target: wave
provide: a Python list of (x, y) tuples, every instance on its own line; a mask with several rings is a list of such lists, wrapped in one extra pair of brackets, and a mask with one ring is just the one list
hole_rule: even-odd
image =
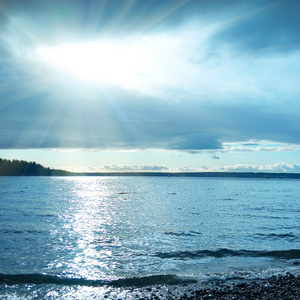
[(292, 233), (280, 234), (270, 233), (272, 234), (263, 234), (259, 233), (255, 235), (255, 237), (263, 239), (267, 239), (266, 238), (274, 240), (283, 239), (284, 239), (291, 241), (296, 241), (298, 240), (298, 236)]
[(164, 232), (165, 235), (176, 236), (193, 236), (202, 235), (202, 233), (200, 232), (194, 231), (190, 231), (188, 232)]
[(281, 259), (300, 259), (300, 249), (282, 250), (266, 251), (244, 250), (217, 249), (219, 250), (206, 250), (190, 251), (168, 252), (159, 252), (155, 253), (155, 257), (156, 256), (163, 259), (177, 259), (182, 260), (195, 259), (209, 257), (219, 258), (230, 257), (269, 257)]
[(5, 230), (0, 230), (0, 233), (9, 234), (21, 234), (25, 233), (34, 234), (41, 234), (45, 232), (41, 230), (23, 230), (7, 229), (3, 229)]
[(179, 277), (175, 275), (156, 275), (141, 277), (136, 277), (119, 279), (110, 281), (104, 280), (93, 280), (81, 278), (71, 278), (63, 277), (56, 275), (50, 275), (35, 273), (37, 274), (0, 274), (0, 284), (5, 284), (9, 285), (18, 284), (50, 284), (70, 286), (76, 285), (83, 286), (97, 287), (101, 286), (120, 287), (143, 287), (153, 285), (164, 285), (162, 284), (174, 285), (186, 283), (195, 283), (198, 281), (191, 279), (184, 279)]

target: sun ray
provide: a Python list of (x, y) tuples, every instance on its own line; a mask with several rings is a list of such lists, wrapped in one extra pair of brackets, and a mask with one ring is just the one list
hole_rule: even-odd
[[(151, 29), (152, 28), (174, 13), (182, 7), (186, 5), (191, 0), (185, 0), (181, 1), (176, 1), (172, 2), (172, 5), (168, 5), (160, 7), (160, 9), (156, 11), (155, 10), (155, 14), (151, 15), (152, 16), (143, 22), (143, 26), (140, 28), (140, 32), (144, 32)], [(142, 17), (140, 16), (144, 17), (141, 11), (141, 14), (136, 17), (136, 19), (138, 19)], [(170, 2), (167, 3), (170, 4)]]

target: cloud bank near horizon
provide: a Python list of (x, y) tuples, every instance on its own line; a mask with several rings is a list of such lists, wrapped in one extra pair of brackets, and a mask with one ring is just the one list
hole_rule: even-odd
[(265, 165), (253, 165), (241, 164), (232, 166), (218, 167), (206, 168), (208, 167), (203, 166), (200, 168), (183, 167), (175, 168), (171, 168), (166, 165), (154, 164), (127, 165), (120, 165), (116, 164), (106, 165), (95, 167), (91, 167), (65, 166), (63, 169), (74, 172), (86, 172), (90, 173), (105, 172), (254, 172), (269, 173), (267, 172), (276, 173), (300, 173), (300, 164), (290, 164), (279, 162), (280, 163)]
[[(123, 1), (120, 6), (107, 2), (85, 2), (53, 1), (48, 3), (30, 0), (2, 4), (0, 19), (1, 30), (0, 35), (0, 149), (25, 149), (64, 148), (128, 150), (159, 149), (192, 152), (204, 150), (229, 150), (227, 143), (268, 140), (281, 144), (299, 145), (300, 80), (300, 24), (298, 20), (300, 5), (297, 0), (277, 1), (169, 1)], [(147, 57), (142, 73), (135, 74), (135, 82), (124, 83), (90, 82), (83, 81), (68, 73), (59, 73), (43, 64), (36, 52), (37, 47), (56, 45), (63, 43), (80, 43), (93, 40), (125, 42), (131, 47), (139, 47)]]

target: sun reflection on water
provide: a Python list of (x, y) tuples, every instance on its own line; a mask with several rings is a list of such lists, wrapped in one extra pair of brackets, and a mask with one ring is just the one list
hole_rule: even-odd
[[(149, 191), (154, 192), (154, 186), (147, 186), (142, 178), (135, 184), (130, 184), (129, 178), (107, 177), (77, 177), (64, 179), (65, 188), (68, 192), (68, 196), (64, 198), (66, 210), (61, 212), (58, 226), (53, 231), (59, 241), (56, 251), (59, 257), (49, 269), (59, 272), (63, 276), (84, 278), (94, 280), (113, 280), (130, 276), (141, 276), (148, 273), (147, 269), (157, 265), (158, 257), (149, 265), (145, 254), (163, 247), (168, 241), (161, 239), (164, 229), (160, 228), (167, 222), (171, 222), (164, 211), (164, 204), (160, 201), (149, 201), (149, 197), (153, 200), (155, 197), (149, 195)], [(154, 243), (158, 247), (153, 247)]]
[(110, 237), (111, 233), (107, 230), (112, 226), (115, 213), (114, 208), (115, 204), (110, 201), (112, 192), (107, 185), (106, 181), (100, 179), (82, 178), (71, 179), (73, 185), (71, 199), (73, 199), (72, 203), (69, 208), (68, 216), (65, 216), (63, 226), (69, 236), (73, 241), (73, 248), (70, 252), (70, 256), (68, 260), (68, 272), (75, 274), (80, 277), (92, 279), (107, 279), (107, 272), (110, 267), (108, 263), (112, 254), (110, 247), (118, 242), (118, 237)]

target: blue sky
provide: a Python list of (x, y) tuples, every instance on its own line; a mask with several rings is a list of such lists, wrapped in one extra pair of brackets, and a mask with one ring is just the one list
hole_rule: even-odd
[(245, 171), (300, 172), (300, 33), (300, 2), (296, 0), (275, 1), (271, 0), (200, 0), (56, 1), (0, 1), (0, 158), (33, 160), (46, 166), (76, 171)]

